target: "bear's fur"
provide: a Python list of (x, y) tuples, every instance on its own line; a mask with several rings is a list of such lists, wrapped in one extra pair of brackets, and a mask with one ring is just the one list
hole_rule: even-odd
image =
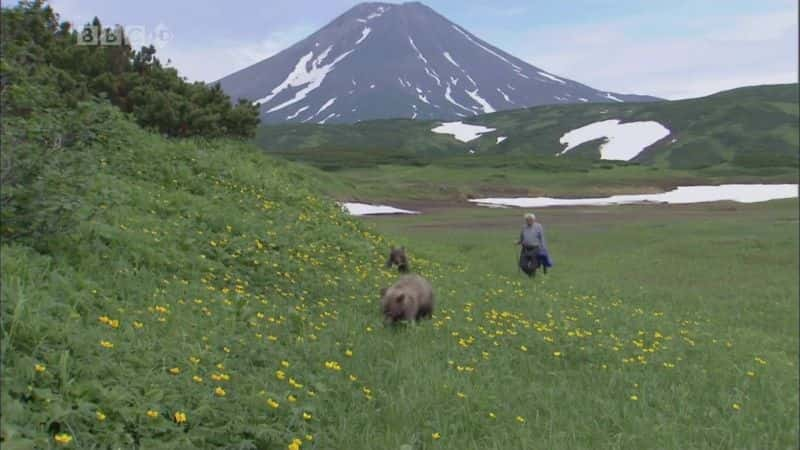
[(400, 248), (396, 248), (392, 247), (386, 265), (387, 268), (391, 268), (393, 265), (397, 265), (399, 272), (403, 273), (407, 273), (409, 270), (408, 258), (405, 252), (405, 248), (404, 246)]
[(431, 284), (424, 277), (414, 274), (403, 276), (389, 288), (382, 289), (381, 307), (385, 320), (392, 323), (403, 320), (413, 321), (432, 316), (434, 305), (434, 295)]

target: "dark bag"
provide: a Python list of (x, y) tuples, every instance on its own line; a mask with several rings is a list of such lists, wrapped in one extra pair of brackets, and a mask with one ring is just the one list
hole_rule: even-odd
[(539, 261), (538, 257), (539, 251), (539, 246), (523, 246), (521, 250), (519, 264), (521, 271), (532, 277), (539, 266)]

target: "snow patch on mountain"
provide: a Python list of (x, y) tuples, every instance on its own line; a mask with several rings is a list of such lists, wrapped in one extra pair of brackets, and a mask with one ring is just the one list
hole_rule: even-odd
[(624, 102), (624, 100), (622, 100), (616, 97), (609, 93), (605, 93), (605, 98), (619, 102)]
[(378, 8), (372, 13), (367, 16), (366, 19), (359, 19), (359, 21), (363, 21), (366, 22), (372, 20), (381, 16), (391, 8), (384, 6), (378, 6)]
[(455, 122), (446, 122), (437, 127), (433, 128), (431, 131), (438, 134), (448, 134), (453, 135), (455, 139), (465, 143), (473, 140), (481, 136), (482, 134), (494, 131), (496, 129), (477, 125), (465, 124), (459, 120)]
[(623, 160), (628, 161), (634, 158), (647, 147), (670, 134), (670, 130), (658, 122), (652, 121), (631, 122), (622, 124), (616, 118), (592, 123), (565, 133), (559, 141), (562, 145), (567, 144), (566, 148), (556, 155), (561, 155), (586, 142), (605, 137), (607, 141), (600, 146), (601, 159), (612, 160)]
[(330, 114), (322, 120), (317, 123), (322, 124), (323, 124), (328, 120), (336, 116), (338, 114), (336, 113), (332, 113)]
[(445, 97), (449, 102), (467, 111), (468, 111), (474, 115), (475, 114), (473, 111), (454, 100), (452, 96), (452, 91), (450, 85), (448, 84), (450, 83), (446, 84)]
[(356, 41), (356, 45), (360, 44), (363, 41), (368, 37), (371, 31), (371, 28), (367, 27), (365, 27), (362, 31), (362, 36)]
[(508, 138), (505, 136), (499, 136), (498, 138), (497, 136), (496, 144), (499, 144), (506, 140)]
[(476, 41), (467, 33), (456, 25), (452, 25), (452, 28), (458, 31), (464, 36), (471, 42), (487, 52), (493, 55), (512, 66), (517, 72), (521, 71), (520, 67), (514, 64), (507, 59), (501, 55), (488, 48)]
[(428, 61), (421, 52), (416, 46), (413, 40), (410, 36), (408, 36), (409, 42), (412, 48), (416, 51), (418, 59), (419, 58), (427, 67)]
[(451, 56), (449, 52), (445, 51), (443, 54), (448, 61), (458, 68), (461, 69), (461, 67)]
[(474, 91), (464, 90), (468, 95), (480, 105), (484, 113), (490, 113), (497, 111), (489, 104), (487, 100), (478, 95), (478, 90), (477, 87)]
[(514, 103), (509, 97), (506, 93), (499, 88), (496, 88), (498, 92), (502, 95), (505, 101), (509, 103), (514, 104)]
[(536, 72), (542, 76), (553, 81), (563, 84), (566, 84), (566, 82), (554, 76), (544, 72), (540, 71)]
[(322, 63), (332, 49), (331, 45), (311, 63), (311, 69), (307, 70), (308, 63), (313, 55), (313, 51), (300, 58), (293, 71), (288, 75), (286, 79), (275, 88), (266, 96), (254, 103), (266, 103), (281, 92), (289, 88), (305, 86), (295, 93), (293, 98), (269, 109), (267, 112), (270, 113), (284, 108), (302, 100), (311, 92), (316, 89), (321, 85), (328, 73), (334, 69), (335, 65), (355, 50), (351, 50), (344, 53), (335, 58), (331, 63), (324, 65)]
[(323, 111), (333, 104), (336, 100), (336, 97), (329, 99), (325, 104), (321, 105), (323, 106), (317, 111), (318, 112), (314, 115), (317, 116)]
[(308, 109), (310, 107), (308, 106), (307, 105), (300, 108), (293, 114), (289, 116), (287, 116), (287, 120), (290, 120), (295, 118), (302, 112)]

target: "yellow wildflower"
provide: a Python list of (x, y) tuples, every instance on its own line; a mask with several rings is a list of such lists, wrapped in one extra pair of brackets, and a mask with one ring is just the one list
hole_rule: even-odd
[(176, 411), (173, 416), (175, 422), (179, 424), (184, 423), (187, 421), (187, 417), (185, 413), (180, 411)]
[(436, 433), (432, 433), (432, 439), (435, 440), (439, 440), (441, 438), (441, 434), (438, 432), (434, 432)]
[(286, 376), (286, 374), (281, 370), (277, 370), (275, 374), (277, 379), (280, 380), (284, 380)]
[(638, 396), (636, 395), (631, 395), (629, 400), (636, 401), (638, 400)]
[(312, 419), (312, 415), (310, 413), (306, 412), (304, 412), (302, 416), (304, 420), (308, 421)]
[(300, 450), (302, 445), (302, 440), (296, 438), (292, 440), (292, 441), (288, 446), (288, 450)]
[(54, 438), (55, 442), (61, 445), (67, 445), (73, 440), (72, 436), (66, 433), (59, 433), (54, 436)]
[(114, 345), (112, 342), (104, 340), (101, 340), (100, 343), (101, 346), (105, 348), (110, 349), (114, 347)]
[(521, 345), (520, 348), (521, 351), (526, 352), (527, 352), (528, 349), (527, 348), (525, 345)]
[(297, 398), (293, 395), (289, 394), (287, 397), (287, 401), (289, 401), (291, 403), (295, 403), (297, 400)]
[(553, 356), (558, 357), (562, 356), (560, 351), (555, 351), (554, 353), (553, 351)]
[(170, 368), (169, 371), (171, 374), (176, 375), (180, 374), (181, 370), (179, 367), (172, 367), (174, 368)]
[(348, 349), (345, 351), (345, 355), (348, 357), (352, 357), (353, 355), (353, 354), (352, 350)]
[(41, 373), (46, 371), (46, 366), (45, 366), (41, 364), (35, 364), (34, 368), (36, 372)]
[(106, 420), (107, 416), (101, 411), (96, 411), (96, 416), (97, 420), (102, 422), (102, 421)]
[(271, 408), (276, 409), (279, 407), (279, 403), (274, 400), (270, 398), (267, 401), (267, 403)]
[(285, 368), (289, 368), (290, 366), (289, 362), (284, 360), (282, 362), (281, 360), (281, 365)]
[(148, 410), (146, 413), (147, 416), (151, 418), (156, 418), (160, 415), (159, 414), (157, 411), (153, 410)]
[(143, 327), (143, 323), (142, 323), (138, 321), (134, 321), (133, 324), (134, 328), (135, 328), (139, 329)]
[(496, 417), (495, 413), (491, 412), (489, 412), (488, 415), (490, 418), (495, 419)]
[(732, 408), (737, 411), (741, 409), (741, 406), (737, 403), (733, 403)]
[(527, 421), (521, 416), (516, 416), (516, 420), (520, 423), (523, 424)]
[(203, 378), (197, 375), (194, 375), (192, 378), (192, 380), (198, 383), (202, 383), (203, 382)]
[(222, 397), (226, 395), (226, 391), (221, 387), (220, 388), (219, 386), (214, 389), (214, 394), (219, 397)]

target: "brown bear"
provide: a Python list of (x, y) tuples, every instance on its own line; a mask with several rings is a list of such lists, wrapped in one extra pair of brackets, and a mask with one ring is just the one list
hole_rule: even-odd
[(434, 294), (430, 283), (424, 277), (414, 274), (403, 276), (390, 287), (381, 290), (381, 306), (385, 320), (392, 323), (402, 320), (413, 321), (432, 316), (434, 305)]
[(397, 265), (399, 272), (403, 273), (407, 273), (409, 269), (408, 259), (405, 251), (405, 247), (403, 246), (399, 248), (392, 247), (386, 265), (387, 268), (391, 268), (393, 265)]

